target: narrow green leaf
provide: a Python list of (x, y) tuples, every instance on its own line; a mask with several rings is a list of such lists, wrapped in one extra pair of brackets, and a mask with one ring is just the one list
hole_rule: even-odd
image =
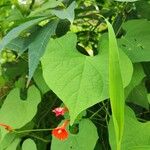
[(121, 147), (120, 146), (122, 138), (124, 125), (124, 91), (122, 78), (121, 73), (119, 56), (119, 52), (117, 43), (114, 31), (112, 25), (106, 20), (108, 26), (109, 40), (109, 93), (111, 106), (113, 119), (114, 127), (115, 128), (116, 140), (117, 145), (116, 150), (120, 150)]
[(34, 26), (26, 30), (26, 32), (30, 33), (30, 36), (26, 37), (19, 36), (16, 38), (12, 40), (6, 45), (6, 49), (7, 48), (11, 50), (15, 51), (19, 54), (17, 55), (21, 55), (25, 50), (27, 50), (28, 47), (31, 42), (32, 44), (33, 38), (34, 40), (37, 34), (37, 30), (38, 31), (42, 28), (37, 25), (32, 25)]
[(43, 55), (45, 51), (47, 44), (51, 36), (55, 34), (55, 32), (58, 22), (58, 20), (53, 20), (40, 30), (37, 36), (32, 42), (29, 46), (28, 54), (29, 56), (29, 75), (28, 82), (30, 81), (39, 63), (40, 59)]
[(7, 47), (5, 48), (15, 51), (20, 55), (26, 50), (27, 50), (27, 48), (29, 44), (31, 41), (30, 42), (25, 39), (27, 38), (22, 37), (18, 37), (14, 39), (13, 40), (5, 46)]
[(43, 20), (44, 18), (45, 20), (45, 17), (41, 17), (43, 18), (40, 18), (32, 20), (29, 21), (24, 23), (17, 27), (11, 30), (0, 42), (0, 51), (10, 42), (17, 37), (26, 29), (27, 29), (35, 24), (39, 23), (38, 22)]

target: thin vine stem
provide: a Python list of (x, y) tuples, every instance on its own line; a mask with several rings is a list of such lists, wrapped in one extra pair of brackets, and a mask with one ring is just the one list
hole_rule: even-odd
[(50, 129), (38, 129), (26, 130), (18, 131), (14, 130), (13, 132), (17, 133), (18, 134), (32, 132), (37, 132), (46, 131), (50, 131), (54, 129), (52, 128)]

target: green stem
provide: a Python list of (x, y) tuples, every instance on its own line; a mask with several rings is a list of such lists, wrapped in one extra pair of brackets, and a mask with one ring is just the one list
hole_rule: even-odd
[(31, 129), (33, 130), (28, 130), (16, 131), (16, 130), (12, 132), (18, 133), (17, 134), (31, 132), (37, 132), (46, 131), (50, 131), (54, 129)]

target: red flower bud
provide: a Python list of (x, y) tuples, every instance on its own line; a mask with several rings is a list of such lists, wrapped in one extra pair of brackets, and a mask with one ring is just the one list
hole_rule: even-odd
[(52, 112), (54, 112), (57, 118), (57, 116), (62, 116), (69, 110), (65, 107), (59, 107), (55, 108)]

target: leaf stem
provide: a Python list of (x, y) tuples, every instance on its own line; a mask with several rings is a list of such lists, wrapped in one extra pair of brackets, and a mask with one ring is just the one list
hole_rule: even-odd
[(31, 132), (38, 132), (45, 131), (49, 131), (54, 130), (52, 128), (50, 129), (38, 129), (26, 130), (18, 131), (14, 130), (13, 132), (17, 133), (17, 134)]

